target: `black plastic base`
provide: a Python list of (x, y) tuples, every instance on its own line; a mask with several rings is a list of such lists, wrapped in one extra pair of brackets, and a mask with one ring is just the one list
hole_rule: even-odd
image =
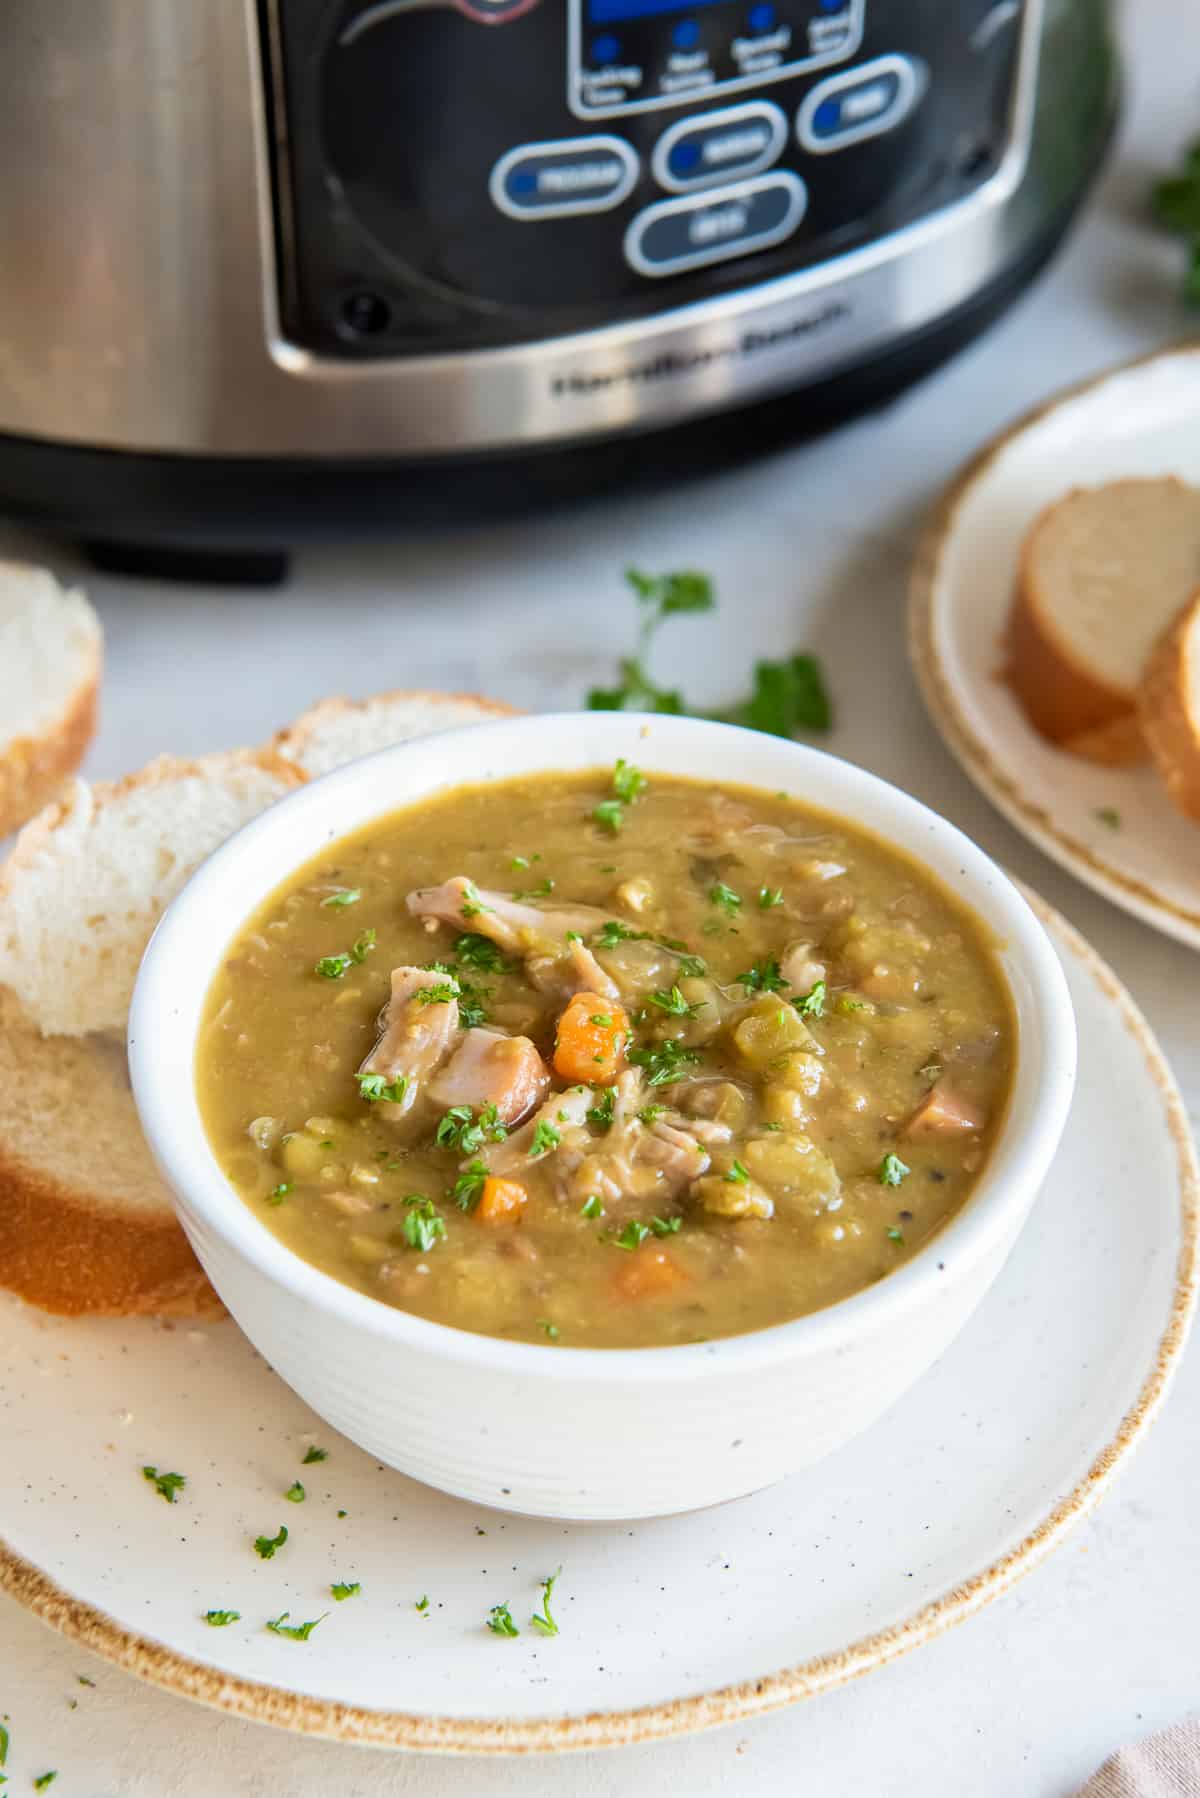
[(815, 384), (750, 406), (631, 437), (435, 462), (243, 459), (147, 455), (81, 449), (0, 435), (0, 510), (40, 528), (78, 539), (101, 567), (162, 578), (276, 582), (286, 573), (286, 547), (306, 540), (395, 535), (527, 514), (636, 485), (646, 492), (708, 473), (721, 464), (758, 457), (884, 403), (962, 348), (1004, 310), (1055, 252), (1070, 223), (1074, 205), (1054, 220), (1023, 258), (954, 313), (868, 360)]

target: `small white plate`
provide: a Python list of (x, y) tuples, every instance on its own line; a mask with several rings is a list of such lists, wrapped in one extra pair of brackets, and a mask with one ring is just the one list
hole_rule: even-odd
[(1038, 513), (1072, 487), (1171, 474), (1200, 485), (1200, 346), (1179, 346), (1114, 371), (1054, 399), (991, 443), (948, 490), (935, 514), (913, 570), (909, 654), (933, 722), (970, 777), (1017, 827), (1075, 875), (1136, 916), (1200, 949), (1200, 828), (1173, 809), (1153, 768), (1107, 769), (1058, 751), (1037, 734), (999, 673), (1021, 539)]
[[(1004, 1273), (952, 1349), (877, 1426), (808, 1474), (717, 1510), (633, 1526), (567, 1526), (509, 1517), (450, 1500), (384, 1469), (325, 1428), (258, 1358), (234, 1326), (54, 1320), (12, 1302), (2, 1311), (6, 1349), (0, 1391), (0, 1585), (69, 1635), (158, 1684), (238, 1714), (340, 1739), (449, 1751), (578, 1748), (632, 1742), (749, 1716), (827, 1689), (890, 1660), (970, 1615), (1038, 1563), (1097, 1501), (1157, 1411), (1184, 1343), (1197, 1274), (1197, 1169), (1180, 1099), (1147, 1027), (1114, 977), (1064, 922), (1035, 900), (1060, 949), (1080, 1023), (1080, 1082), (1071, 1118), (1048, 1184)], [(561, 1564), (555, 1640), (529, 1628), (542, 1577)], [(263, 1627), (285, 1610), (295, 1623), (329, 1613), (307, 1642), (287, 1641)], [(144, 1462), (188, 1477), (170, 1507), (141, 1476)], [(502, 1640), (483, 1627), (489, 1606), (508, 1601), (521, 1637)], [(272, 1560), (258, 1559), (252, 1541), (287, 1524), (291, 1538)], [(239, 1609), (241, 1621), (211, 1629), (207, 1609)], [(331, 1581), (361, 1582), (361, 1595), (334, 1603)], [(293, 1505), (282, 1494), (300, 1477), (308, 1497)], [(301, 1465), (314, 1442), (329, 1458)]]

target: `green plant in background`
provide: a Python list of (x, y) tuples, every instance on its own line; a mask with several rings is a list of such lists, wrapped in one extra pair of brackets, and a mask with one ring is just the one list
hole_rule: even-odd
[(1200, 305), (1200, 139), (1186, 151), (1179, 173), (1157, 183), (1153, 191), (1152, 202), (1155, 215), (1162, 225), (1185, 239), (1189, 259), (1183, 287), (1184, 297), (1191, 303)]

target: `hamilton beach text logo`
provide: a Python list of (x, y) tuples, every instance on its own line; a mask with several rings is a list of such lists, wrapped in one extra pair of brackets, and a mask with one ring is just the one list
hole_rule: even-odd
[(752, 328), (726, 343), (703, 349), (664, 351), (645, 362), (628, 364), (608, 372), (576, 373), (553, 377), (550, 390), (555, 397), (574, 397), (629, 384), (641, 385), (679, 376), (686, 376), (722, 363), (735, 362), (762, 351), (785, 347), (850, 318), (851, 310), (847, 303), (838, 300), (813, 313), (806, 314), (780, 326)]

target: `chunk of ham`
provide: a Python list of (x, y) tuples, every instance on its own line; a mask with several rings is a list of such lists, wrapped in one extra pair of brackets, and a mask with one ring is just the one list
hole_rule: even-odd
[(508, 1127), (519, 1123), (542, 1101), (550, 1083), (549, 1072), (532, 1040), (523, 1036), (510, 1036), (475, 1026), (464, 1033), (458, 1046), (429, 1082), (427, 1095), (438, 1105), (445, 1108), (464, 1105), (477, 1109), (494, 1105), (500, 1122)]
[(422, 1086), (446, 1058), (456, 1038), (459, 1022), (458, 997), (424, 1002), (419, 995), (426, 990), (456, 985), (444, 973), (403, 965), (391, 971), (391, 996), (379, 1019), (380, 1034), (372, 1051), (362, 1063), (359, 1072), (379, 1074), (390, 1082), (402, 1077), (407, 1083), (401, 1099), (380, 1103), (379, 1114), (391, 1121), (406, 1116), (414, 1107)]
[(581, 941), (571, 941), (560, 955), (534, 955), (527, 961), (527, 972), (532, 983), (543, 991), (566, 999), (584, 991), (594, 993), (614, 1002), (620, 999), (621, 993), (615, 981), (603, 970), (590, 949)]
[[(695, 1122), (671, 1111), (647, 1125), (637, 1115), (646, 1103), (641, 1074), (636, 1070), (626, 1070), (616, 1082), (612, 1124), (607, 1133), (591, 1142), (590, 1150), (568, 1174), (565, 1184), (570, 1197), (581, 1202), (594, 1194), (612, 1204), (629, 1197), (657, 1203), (674, 1197), (708, 1169), (711, 1160)], [(726, 1127), (714, 1125), (718, 1132)]]
[(930, 1090), (907, 1123), (904, 1134), (911, 1138), (963, 1135), (981, 1130), (986, 1122), (986, 1115), (976, 1106), (972, 1104), (941, 1079)]
[(569, 932), (585, 936), (599, 930), (606, 920), (606, 914), (595, 907), (582, 906), (543, 909), (514, 899), (511, 894), (478, 889), (465, 877), (458, 876), (437, 887), (416, 890), (407, 896), (406, 905), (412, 916), (482, 935), (496, 943), (505, 953), (523, 956), (532, 952), (551, 953), (563, 949)]
[(826, 964), (816, 955), (812, 942), (803, 941), (789, 947), (780, 962), (780, 972), (783, 978), (796, 993), (804, 995), (810, 992), (817, 983), (826, 979), (827, 971)]
[[(553, 1092), (528, 1121), (501, 1142), (485, 1146), (478, 1157), (492, 1174), (501, 1176), (518, 1175), (534, 1161), (541, 1162), (554, 1154), (556, 1172), (575, 1166), (583, 1155), (590, 1140), (587, 1129), (587, 1114), (596, 1102), (595, 1096), (589, 1089), (576, 1087), (564, 1092)], [(540, 1125), (555, 1131), (558, 1138), (557, 1147), (533, 1158), (532, 1149)]]

